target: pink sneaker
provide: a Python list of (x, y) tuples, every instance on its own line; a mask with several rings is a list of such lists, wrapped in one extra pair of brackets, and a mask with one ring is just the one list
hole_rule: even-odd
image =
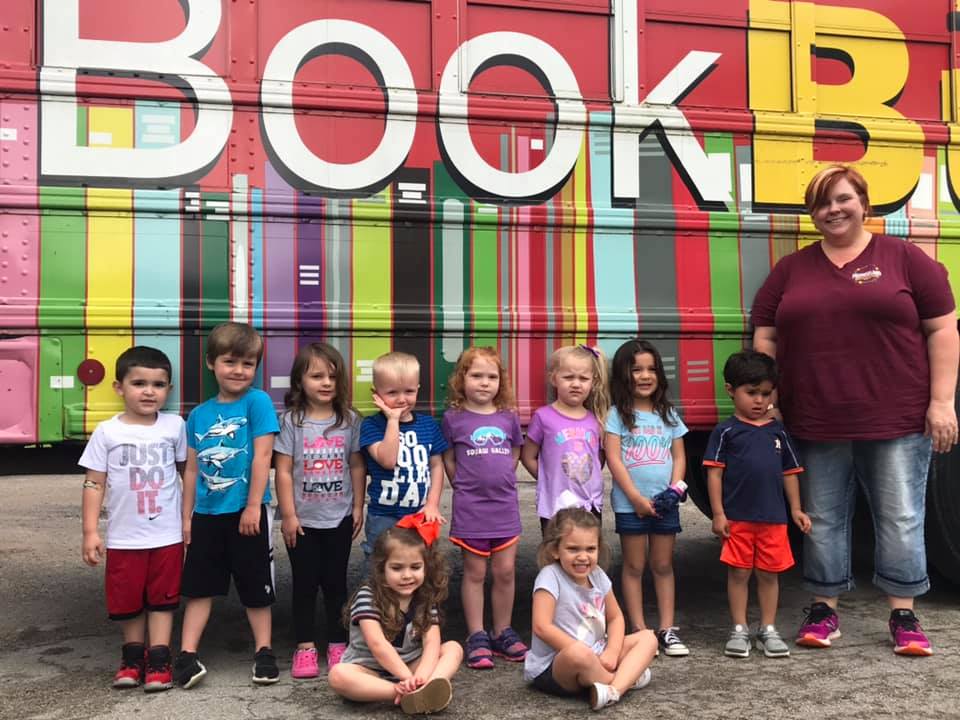
[(342, 657), (347, 647), (346, 643), (328, 643), (326, 654), (326, 657), (328, 669), (341, 662)]
[(933, 650), (929, 641), (912, 610), (904, 609), (896, 609), (891, 612), (889, 623), (889, 628), (895, 645), (894, 652), (899, 655), (920, 656), (929, 656), (933, 654)]
[(318, 656), (316, 648), (302, 648), (295, 651), (292, 662), (291, 676), (296, 679), (306, 679), (318, 677), (319, 672), (318, 665)]

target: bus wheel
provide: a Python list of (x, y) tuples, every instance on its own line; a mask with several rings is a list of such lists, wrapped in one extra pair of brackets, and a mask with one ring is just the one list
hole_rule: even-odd
[(960, 449), (955, 447), (951, 452), (944, 454), (935, 454), (930, 469), (927, 488), (926, 503), (926, 540), (929, 563), (942, 575), (956, 585), (960, 585)]

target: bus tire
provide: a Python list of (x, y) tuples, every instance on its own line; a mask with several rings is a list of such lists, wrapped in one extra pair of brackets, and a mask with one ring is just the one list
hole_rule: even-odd
[(928, 562), (945, 578), (956, 585), (960, 585), (960, 448), (955, 447), (951, 452), (943, 454), (935, 454), (929, 472), (926, 499), (926, 523), (925, 527)]

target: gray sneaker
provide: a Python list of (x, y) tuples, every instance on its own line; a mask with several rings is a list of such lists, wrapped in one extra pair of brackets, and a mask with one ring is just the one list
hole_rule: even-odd
[(729, 657), (745, 658), (749, 657), (750, 649), (750, 636), (749, 629), (743, 625), (737, 624), (732, 629), (724, 650), (724, 654)]
[(756, 646), (758, 650), (762, 650), (765, 656), (774, 658), (781, 657), (789, 657), (790, 653), (788, 645), (782, 639), (779, 632), (774, 625), (768, 625), (758, 629), (756, 637)]

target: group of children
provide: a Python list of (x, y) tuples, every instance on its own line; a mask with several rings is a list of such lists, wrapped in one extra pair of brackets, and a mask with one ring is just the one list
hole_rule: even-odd
[[(108, 615), (122, 624), (124, 644), (113, 686), (159, 690), (196, 685), (207, 672), (196, 653), (215, 597), (227, 594), (232, 577), (255, 639), (252, 682), (267, 685), (280, 679), (272, 644), (271, 606), (275, 599), (272, 563), (269, 470), (273, 459), (282, 534), (291, 562), (293, 619), (297, 645), (290, 672), (295, 679), (319, 675), (315, 621), (317, 593), (322, 589), (329, 685), (341, 696), (358, 701), (392, 701), (409, 713), (437, 712), (450, 703), (452, 678), (463, 661), (472, 669), (492, 668), (496, 657), (524, 664), (524, 677), (537, 689), (560, 695), (588, 694), (592, 708), (601, 709), (650, 681), (649, 664), (658, 650), (672, 656), (688, 654), (674, 621), (673, 553), (685, 483), (684, 424), (668, 399), (664, 363), (653, 344), (632, 339), (617, 349), (607, 378), (607, 361), (598, 349), (582, 345), (559, 348), (550, 358), (547, 376), (555, 400), (535, 412), (523, 439), (508, 372), (495, 348), (474, 346), (462, 352), (449, 383), (450, 403), (441, 425), (416, 409), (420, 364), (408, 353), (387, 353), (373, 363), (373, 401), (380, 412), (361, 419), (352, 408), (351, 383), (341, 354), (325, 343), (307, 343), (294, 359), (284, 410), (278, 421), (268, 394), (252, 387), (264, 344), (249, 325), (231, 322), (216, 326), (207, 339), (206, 363), (220, 387), (217, 395), (193, 409), (187, 420), (161, 411), (171, 386), (171, 366), (164, 353), (149, 347), (132, 347), (117, 359), (115, 387), (125, 411), (98, 425), (83, 454), (83, 560), (94, 566), (104, 557)], [(796, 473), (802, 470), (781, 423), (767, 416), (777, 373), (772, 358), (743, 351), (730, 357), (723, 372), (736, 414), (713, 431), (706, 456), (714, 532), (722, 537), (733, 629), (724, 652), (732, 657), (748, 656), (747, 581), (756, 572), (762, 622), (755, 641), (768, 657), (790, 654), (775, 628), (778, 573), (791, 566), (784, 493), (794, 522), (805, 532), (811, 523), (800, 507)], [(534, 476), (542, 536), (533, 599), (531, 648), (512, 629), (516, 555), (522, 527), (515, 473), (519, 461)], [(449, 585), (446, 558), (437, 547), (445, 475), (453, 490), (449, 538), (462, 552), (461, 602), (468, 632), (465, 645), (441, 641), (440, 626)], [(624, 615), (602, 567), (609, 553), (601, 534), (604, 461), (613, 475), (612, 505), (622, 546)], [(351, 544), (364, 531), (365, 580), (348, 601), (347, 568)], [(660, 615), (656, 633), (645, 628), (641, 575), (649, 564)], [(179, 654), (171, 658), (172, 613), (186, 597)], [(485, 630), (484, 586), (489, 561), (491, 632)], [(107, 542), (99, 536), (98, 517), (106, 504)]]

